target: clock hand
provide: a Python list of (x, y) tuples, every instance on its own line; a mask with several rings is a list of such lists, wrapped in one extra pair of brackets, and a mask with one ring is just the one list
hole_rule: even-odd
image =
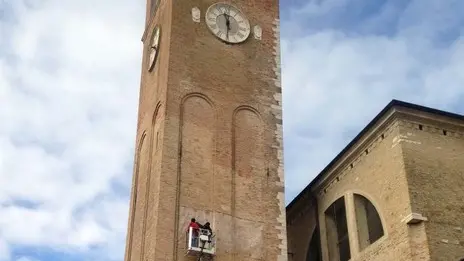
[(230, 28), (230, 16), (225, 13), (224, 12), (224, 16), (226, 20), (226, 36), (228, 40), (228, 36)]

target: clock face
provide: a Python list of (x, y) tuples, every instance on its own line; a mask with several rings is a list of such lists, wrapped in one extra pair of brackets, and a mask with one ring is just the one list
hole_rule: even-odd
[(248, 20), (242, 12), (237, 8), (231, 5), (224, 3), (216, 3), (209, 7), (206, 13), (205, 17), (206, 23), (211, 32), (217, 37), (222, 40), (228, 43), (240, 43), (246, 40), (250, 34), (250, 24)]
[(156, 63), (157, 57), (159, 51), (160, 33), (160, 27), (158, 26), (156, 26), (153, 32), (152, 37), (152, 38), (149, 49), (149, 71), (152, 71)]

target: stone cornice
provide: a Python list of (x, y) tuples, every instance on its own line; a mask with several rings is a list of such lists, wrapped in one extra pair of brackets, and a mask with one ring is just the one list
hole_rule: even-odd
[(311, 187), (311, 191), (315, 194), (320, 194), (334, 183), (338, 181), (360, 161), (362, 157), (363, 157), (370, 153), (382, 141), (387, 138), (398, 122), (398, 112), (396, 109), (392, 109), (374, 126), (368, 130), (368, 132), (362, 136), (360, 140), (353, 145), (332, 167), (325, 172), (323, 177)]
[(401, 114), (401, 119), (405, 122), (408, 127), (414, 125), (417, 130), (421, 124), (421, 130), (433, 133), (436, 133), (446, 131), (449, 137), (450, 136), (460, 137), (464, 136), (464, 120), (460, 120), (448, 117), (428, 113), (420, 112), (413, 111), (409, 109), (402, 109), (397, 113)]
[(353, 149), (340, 159), (339, 163), (326, 173), (326, 175), (317, 183), (312, 188), (313, 193), (320, 195), (329, 189), (335, 183), (342, 179), (346, 174), (350, 172), (359, 161), (370, 152), (381, 142), (388, 137), (392, 130), (398, 126), (413, 129), (461, 139), (464, 138), (464, 121), (454, 119), (424, 112), (420, 112), (404, 108), (395, 108), (390, 114), (386, 116), (384, 123), (379, 124), (377, 128), (372, 129)]
[(386, 139), (393, 129), (397, 127), (409, 129), (416, 129), (447, 136), (451, 138), (455, 138), (464, 139), (464, 116), (396, 100), (392, 100), (335, 158), (328, 165), (301, 193), (297, 195), (287, 207), (288, 216), (292, 216), (301, 211), (300, 206), (307, 200), (308, 195), (313, 196), (323, 192), (354, 168), (354, 165), (385, 139)]
[(346, 174), (354, 168), (355, 164), (371, 151), (390, 134), (393, 129), (399, 126), (403, 128), (416, 129), (447, 136), (455, 138), (464, 138), (464, 116), (394, 100), (365, 128), (323, 171), (287, 206), (287, 211), (292, 213), (294, 208), (299, 209), (298, 205), (299, 201), (305, 201), (306, 194), (317, 195), (322, 193)]
[(407, 108), (394, 108), (375, 126), (370, 129), (349, 151), (345, 153), (333, 167), (329, 169), (321, 179), (312, 186), (311, 191), (314, 194), (320, 195), (329, 189), (333, 184), (337, 182), (353, 169), (356, 164), (365, 156), (369, 154), (381, 142), (388, 137), (392, 130), (398, 126), (425, 131), (431, 133), (457, 138), (464, 138), (464, 121), (440, 115), (414, 110)]

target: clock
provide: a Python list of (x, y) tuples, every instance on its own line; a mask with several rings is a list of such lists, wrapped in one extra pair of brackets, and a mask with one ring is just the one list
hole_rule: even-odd
[(250, 34), (250, 24), (248, 20), (244, 14), (237, 8), (229, 4), (225, 3), (215, 3), (208, 8), (205, 15), (205, 19), (207, 26), (212, 33), (218, 38), (227, 43), (239, 43), (243, 42), (247, 39)]
[(149, 65), (148, 70), (151, 71), (152, 71), (156, 63), (157, 58), (159, 50), (160, 36), (160, 27), (161, 26), (157, 25), (154, 30), (152, 35), (151, 42), (149, 48)]

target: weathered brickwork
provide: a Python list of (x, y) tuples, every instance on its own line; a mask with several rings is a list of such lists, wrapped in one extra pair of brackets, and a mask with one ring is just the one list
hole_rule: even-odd
[[(287, 208), (287, 226), (289, 246), (289, 260), (298, 261), (305, 261), (312, 234), (317, 225), (320, 230), (320, 242), (323, 261), (339, 260), (328, 254), (337, 245), (327, 239), (329, 226), (326, 222), (325, 210), (337, 199), (344, 195), (351, 256), (352, 261), (374, 260), (459, 260), (464, 257), (464, 188), (464, 118), (456, 119), (452, 116), (441, 116), (440, 112), (409, 108), (407, 104), (392, 103), (374, 122), (330, 166), (304, 191), (305, 195), (300, 197)], [(364, 249), (360, 249), (359, 236), (360, 227), (357, 223), (356, 208), (352, 197), (357, 194), (362, 195), (374, 205), (380, 217), (384, 232), (382, 237)]]
[(402, 144), (413, 211), (420, 214), (429, 220), (424, 223), (430, 255), (430, 260), (438, 261), (459, 260), (464, 257), (464, 132), (464, 122), (443, 117), (431, 118), (426, 114), (408, 115), (409, 120), (400, 126), (406, 142)]
[(317, 221), (317, 204), (315, 199), (311, 197), (308, 197), (303, 199), (295, 205), (291, 212), (287, 212), (288, 254), (288, 260), (307, 260), (306, 258), (311, 238), (316, 229)]
[[(282, 106), (280, 78), (279, 17), (278, 0), (238, 0), (229, 2), (241, 9), (250, 21), (251, 27), (258, 25), (263, 29), (260, 41), (251, 35), (243, 44), (228, 45), (215, 38), (207, 28), (204, 21), (204, 13), (214, 0), (161, 0), (158, 11), (152, 19), (147, 19), (147, 28), (142, 39), (144, 44), (137, 137), (137, 148), (125, 261), (138, 261), (197, 260), (193, 257), (185, 256), (186, 228), (191, 216), (203, 223), (209, 220), (216, 235), (218, 261), (287, 260), (286, 222), (284, 200), (283, 146), (282, 135)], [(160, 51), (155, 69), (151, 72), (147, 71), (148, 53), (151, 35), (156, 25), (161, 25)], [(195, 6), (201, 11), (200, 23), (192, 21), (191, 11)]]

